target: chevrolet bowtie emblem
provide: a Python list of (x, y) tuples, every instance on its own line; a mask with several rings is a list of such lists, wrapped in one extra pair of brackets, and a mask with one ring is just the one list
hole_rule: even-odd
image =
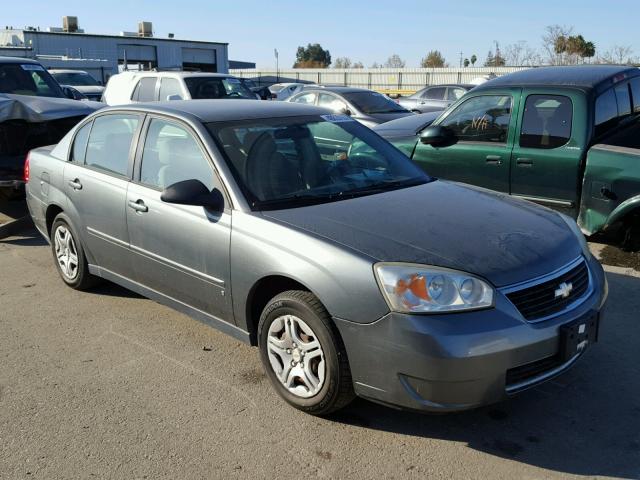
[(568, 298), (571, 293), (573, 289), (573, 287), (572, 283), (570, 283), (562, 282), (555, 291), (555, 298)]

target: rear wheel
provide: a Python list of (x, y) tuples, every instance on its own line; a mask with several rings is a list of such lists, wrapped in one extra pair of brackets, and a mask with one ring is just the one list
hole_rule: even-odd
[(626, 225), (623, 233), (623, 237), (621, 245), (622, 249), (626, 251), (633, 252), (640, 251), (640, 218), (637, 217), (632, 220)]
[(70, 221), (62, 212), (54, 220), (51, 230), (51, 246), (56, 267), (63, 281), (69, 286), (75, 289), (82, 290), (87, 289), (97, 284), (98, 278), (89, 273), (88, 265), (83, 248)]
[(258, 329), (260, 354), (263, 365), (272, 384), (278, 393), (292, 406), (313, 415), (322, 415), (330, 413), (346, 406), (354, 397), (351, 375), (344, 345), (325, 308), (312, 293), (304, 291), (287, 291), (273, 298), (262, 313)]

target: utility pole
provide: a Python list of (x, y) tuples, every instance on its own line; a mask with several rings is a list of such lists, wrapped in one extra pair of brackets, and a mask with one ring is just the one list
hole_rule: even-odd
[(463, 59), (463, 52), (461, 51), (459, 52), (460, 56), (459, 64), (460, 68), (462, 67)]
[(278, 50), (274, 48), (274, 52), (276, 63), (276, 83), (280, 82), (279, 81), (279, 54)]

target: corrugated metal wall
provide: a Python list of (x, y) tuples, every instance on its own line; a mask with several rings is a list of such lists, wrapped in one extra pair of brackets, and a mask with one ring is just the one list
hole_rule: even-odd
[(398, 92), (416, 91), (424, 86), (447, 83), (468, 83), (477, 78), (488, 75), (502, 75), (525, 69), (526, 67), (475, 67), (473, 68), (438, 68), (434, 69), (418, 68), (391, 69), (387, 68), (363, 69), (291, 69), (278, 71), (262, 69), (234, 69), (229, 72), (240, 77), (258, 78), (262, 83), (269, 84), (279, 81), (308, 81), (321, 84), (332, 85), (341, 85), (368, 88), (381, 91)]

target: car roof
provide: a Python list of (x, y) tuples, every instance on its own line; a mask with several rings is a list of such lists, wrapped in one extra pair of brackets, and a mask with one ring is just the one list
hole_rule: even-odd
[(633, 67), (614, 65), (580, 65), (578, 66), (554, 66), (533, 68), (512, 73), (490, 80), (478, 86), (474, 90), (481, 90), (499, 87), (516, 86), (547, 86), (570, 87), (578, 88), (586, 91), (595, 90), (602, 90), (625, 78), (640, 76), (640, 69)]
[(119, 110), (154, 113), (163, 113), (171, 115), (185, 115), (194, 117), (203, 123), (223, 121), (233, 121), (254, 119), (275, 118), (320, 115), (330, 113), (326, 108), (286, 102), (271, 102), (246, 99), (218, 99), (206, 100), (182, 100), (158, 102), (148, 102), (119, 106), (109, 107), (99, 111), (103, 112)]
[(87, 72), (83, 70), (63, 69), (49, 69), (47, 70), (51, 73), (80, 73), (87, 74)]
[(175, 71), (128, 71), (122, 72), (117, 75), (143, 76), (166, 76), (189, 77), (211, 77), (224, 78), (233, 77), (233, 75), (221, 73), (205, 72), (176, 71)]
[(469, 89), (476, 87), (472, 84), (454, 83), (449, 83), (447, 84), (440, 84), (428, 85), (422, 88), (422, 90), (427, 88), (438, 87), (457, 87)]
[(333, 86), (313, 85), (309, 85), (304, 87), (304, 92), (315, 91), (327, 91), (337, 93), (347, 93), (366, 92), (370, 92), (377, 93), (371, 90), (364, 88), (351, 87), (345, 86)]
[(35, 64), (42, 65), (37, 61), (32, 59), (24, 58), (12, 57), (0, 56), (0, 63), (4, 63), (5, 64), (9, 63), (22, 64)]

